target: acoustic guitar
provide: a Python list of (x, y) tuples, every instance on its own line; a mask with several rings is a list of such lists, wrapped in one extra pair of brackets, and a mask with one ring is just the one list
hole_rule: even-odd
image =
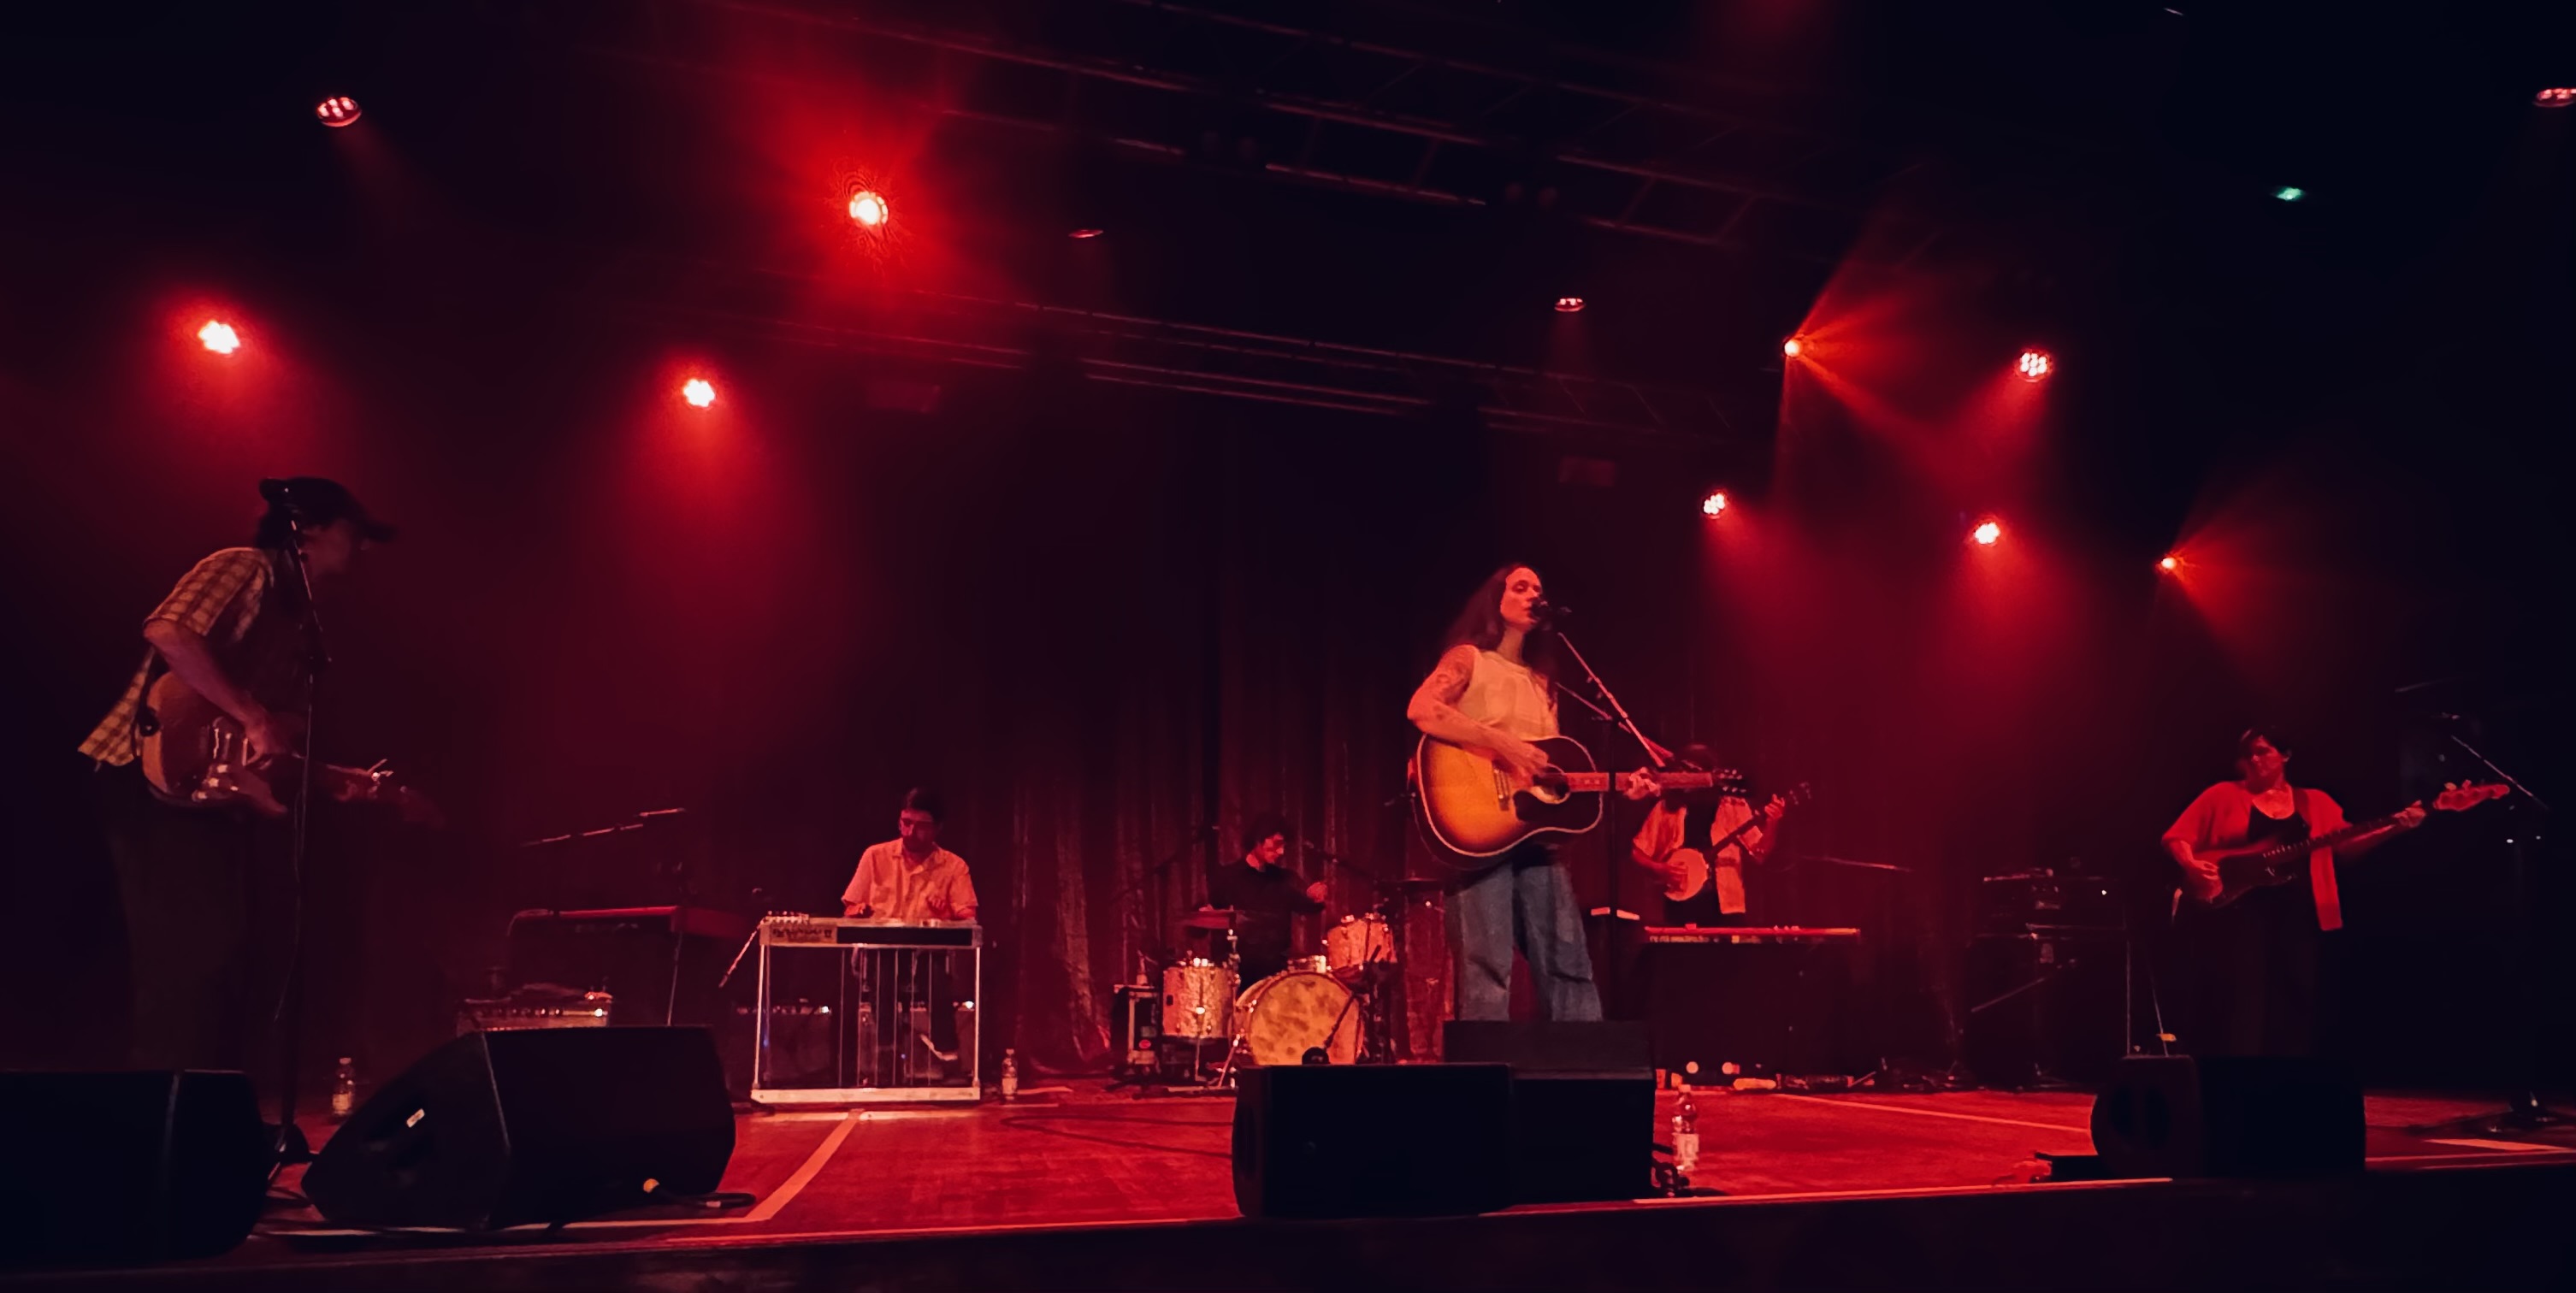
[[(214, 809), (240, 807), (268, 817), (282, 817), (289, 811), (286, 788), (295, 785), (303, 755), (295, 751), (278, 751), (254, 765), (245, 758), (247, 739), (245, 727), (171, 672), (154, 680), (144, 699), (151, 721), (144, 725), (137, 764), (154, 796), (179, 807)], [(383, 763), (364, 769), (317, 762), (312, 767), (314, 789), (342, 802), (378, 802), (392, 805), (407, 823), (434, 826), (444, 823), (440, 812), (425, 795), (399, 781)]]
[[(2286, 841), (2274, 840), (2196, 852), (2197, 857), (2217, 863), (2222, 893), (2200, 905), (2216, 908), (2229, 906), (2254, 889), (2286, 884), (2305, 876), (2311, 856), (2395, 824), (2400, 814), (2392, 814), (2346, 825), (2327, 834)], [(2510, 793), (2510, 787), (2501, 784), (2447, 786), (2429, 806), (2436, 811), (2457, 812)]]
[(1446, 862), (1461, 873), (1479, 873), (1520, 843), (1543, 833), (1580, 834), (1599, 824), (1603, 812), (1601, 795), (1618, 789), (1629, 775), (1644, 775), (1659, 790), (1742, 786), (1743, 775), (1736, 771), (1618, 774), (1599, 770), (1589, 751), (1571, 737), (1550, 737), (1531, 742), (1547, 755), (1548, 765), (1533, 777), (1521, 777), (1488, 753), (1425, 736), (1419, 742), (1411, 768), (1422, 827)]

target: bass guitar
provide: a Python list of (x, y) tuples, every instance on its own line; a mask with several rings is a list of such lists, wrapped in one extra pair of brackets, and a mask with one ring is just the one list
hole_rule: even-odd
[[(294, 785), (302, 754), (283, 750), (255, 765), (245, 758), (247, 734), (243, 726), (172, 673), (165, 673), (153, 682), (144, 699), (152, 720), (144, 727), (137, 764), (154, 796), (179, 807), (216, 809), (239, 806), (268, 817), (283, 817), (288, 811), (284, 788)], [(417, 790), (402, 784), (384, 764), (362, 769), (317, 762), (312, 767), (314, 789), (340, 802), (381, 802), (393, 806), (407, 823), (434, 826), (444, 822), (437, 808)]]
[[(1520, 776), (1488, 753), (1426, 736), (1420, 739), (1411, 768), (1422, 825), (1429, 839), (1456, 870), (1478, 872), (1525, 840), (1546, 833), (1580, 834), (1601, 822), (1603, 794), (1620, 789), (1627, 776), (1599, 770), (1588, 750), (1572, 738), (1550, 737), (1531, 742), (1547, 755), (1548, 764), (1534, 776)], [(1658, 790), (1742, 786), (1742, 773), (1724, 769), (1716, 772), (1642, 772)]]
[[(1744, 837), (1753, 830), (1768, 825), (1768, 810), (1755, 814), (1731, 830), (1705, 852), (1687, 847), (1677, 849), (1664, 860), (1663, 868), (1668, 876), (1663, 895), (1668, 901), (1680, 902), (1694, 897), (1709, 883), (1712, 873), (1709, 858), (1723, 855), (1727, 848), (1740, 845)], [(1810, 784), (1802, 782), (1777, 798), (1784, 808), (1809, 802), (1813, 793)]]
[[(2227, 907), (2255, 889), (2283, 885), (2305, 876), (2311, 856), (2396, 824), (2402, 812), (2349, 824), (2326, 834), (2288, 841), (2268, 841), (2196, 852), (2197, 857), (2216, 863), (2223, 891), (2200, 905), (2215, 908)], [(2447, 786), (2429, 806), (2436, 811), (2457, 812), (2510, 793), (2510, 787), (2500, 784)]]

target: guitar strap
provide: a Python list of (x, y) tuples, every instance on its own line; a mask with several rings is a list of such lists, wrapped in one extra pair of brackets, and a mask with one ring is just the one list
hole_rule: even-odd
[[(2310, 883), (2320, 929), (2328, 932), (2342, 927), (2338, 884), (2332, 849), (2313, 852), (2310, 859)], [(2310, 789), (2300, 786), (2294, 790), (2298, 813), (2312, 835), (2327, 833), (2328, 829), (2341, 829), (2340, 821), (2333, 828), (2321, 828)]]

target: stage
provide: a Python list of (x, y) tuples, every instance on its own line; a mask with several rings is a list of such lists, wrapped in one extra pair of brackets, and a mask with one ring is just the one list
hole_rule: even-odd
[(1229, 1175), (1230, 1098), (1115, 1092), (1089, 1081), (1033, 1088), (1010, 1105), (742, 1115), (726, 1186), (758, 1201), (723, 1216), (628, 1215), (479, 1236), (343, 1231), (302, 1208), (276, 1211), (245, 1246), (220, 1259), (145, 1269), (0, 1276), (0, 1286), (232, 1289), (1203, 1288), (1932, 1287), (2395, 1286), (2564, 1287), (2576, 1270), (2562, 1222), (2576, 1203), (2576, 1149), (2563, 1144), (2409, 1133), (2403, 1128), (2480, 1111), (2479, 1101), (2374, 1095), (2368, 1102), (2370, 1172), (2326, 1181), (2037, 1183), (2037, 1153), (2087, 1153), (2089, 1096), (2078, 1093), (1706, 1094), (1699, 1103), (1704, 1155), (1693, 1183), (1724, 1192), (1714, 1197), (1522, 1209), (1468, 1219), (1253, 1223), (1237, 1216)]

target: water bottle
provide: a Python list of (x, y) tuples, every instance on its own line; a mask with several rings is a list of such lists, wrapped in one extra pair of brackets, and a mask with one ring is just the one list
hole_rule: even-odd
[(331, 1115), (338, 1119), (345, 1119), (354, 1112), (356, 1087), (354, 1062), (352, 1057), (339, 1057), (329, 1104)]
[(1695, 1168), (1699, 1153), (1699, 1137), (1696, 1126), (1696, 1108), (1689, 1091), (1686, 1086), (1681, 1092), (1671, 1126), (1675, 1171), (1686, 1175)]
[(999, 1084), (1000, 1098), (1005, 1101), (1011, 1101), (1016, 1097), (1019, 1087), (1015, 1048), (1006, 1048), (1000, 1072)]

